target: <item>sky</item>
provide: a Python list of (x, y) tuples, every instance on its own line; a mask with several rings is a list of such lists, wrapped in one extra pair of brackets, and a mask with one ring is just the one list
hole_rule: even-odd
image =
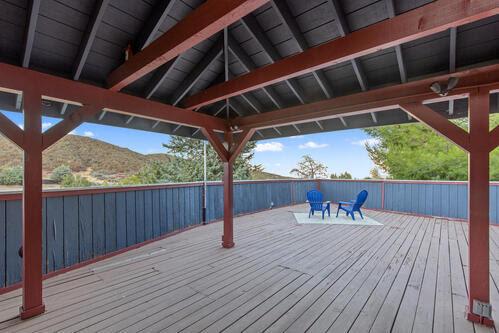
[[(361, 130), (356, 129), (323, 133), (260, 141), (257, 142), (253, 163), (262, 165), (266, 171), (286, 176), (290, 176), (290, 170), (295, 167), (303, 155), (307, 154), (326, 165), (328, 169), (328, 174), (348, 171), (355, 178), (366, 178), (374, 165), (370, 159), (364, 145), (367, 140), (374, 140)], [(86, 123), (78, 127), (73, 134), (91, 137), (144, 154), (159, 153), (167, 153), (161, 144), (169, 142), (169, 135)], [(23, 122), (23, 114), (3, 111), (5, 115), (21, 127)], [(56, 124), (60, 119), (42, 117), (43, 131)]]

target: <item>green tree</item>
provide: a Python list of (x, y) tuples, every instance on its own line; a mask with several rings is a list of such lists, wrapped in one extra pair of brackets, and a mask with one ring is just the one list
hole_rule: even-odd
[(19, 166), (16, 166), (12, 167), (7, 167), (0, 170), (0, 185), (22, 185), (23, 183), (23, 168)]
[(349, 172), (345, 171), (345, 172), (338, 174), (333, 173), (330, 175), (330, 179), (353, 179), (352, 175)]
[(65, 165), (61, 165), (53, 169), (53, 170), (50, 176), (50, 179), (57, 183), (61, 183), (66, 176), (72, 174), (72, 172), (69, 166)]
[(323, 177), (327, 177), (327, 167), (322, 163), (313, 159), (310, 155), (304, 155), (301, 159), (296, 168), (292, 169), (290, 173), (294, 174), (301, 178), (312, 179)]
[[(123, 180), (122, 184), (149, 184), (163, 182), (183, 182), (202, 181), (204, 177), (204, 156), (203, 149), (204, 141), (196, 139), (172, 136), (170, 142), (163, 145), (172, 157), (171, 161), (165, 162), (152, 162), (146, 166), (136, 174)], [(252, 165), (251, 161), (254, 155), (253, 151), (256, 145), (254, 142), (248, 142), (239, 157), (234, 162), (234, 178), (240, 180), (251, 179), (252, 172), (262, 171), (261, 165)], [(223, 174), (223, 167), (218, 156), (212, 147), (208, 144), (207, 149), (207, 180), (211, 181), (220, 180)]]
[[(378, 168), (382, 170), (391, 177), (397, 179), (428, 180), (467, 180), (467, 154), (451, 142), (437, 134), (424, 124), (404, 124), (364, 129), (368, 134), (377, 140), (375, 144), (366, 143), (366, 148), (370, 157)], [(494, 150), (491, 155), (490, 178), (494, 180), (499, 180), (499, 150)], [(496, 114), (490, 117), (490, 127), (492, 128), (499, 124), (499, 118)], [(454, 122), (463, 128), (467, 129), (467, 119), (462, 119)]]

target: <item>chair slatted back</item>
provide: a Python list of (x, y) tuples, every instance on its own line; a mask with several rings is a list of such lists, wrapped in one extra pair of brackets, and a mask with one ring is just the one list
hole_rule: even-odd
[(317, 210), (322, 210), (323, 199), (323, 195), (320, 191), (314, 190), (310, 190), (312, 191), (307, 192), (307, 199), (312, 209)]
[(368, 191), (366, 190), (362, 190), (358, 195), (354, 204), (354, 207), (352, 208), (356, 209), (360, 208), (365, 202), (368, 196)]

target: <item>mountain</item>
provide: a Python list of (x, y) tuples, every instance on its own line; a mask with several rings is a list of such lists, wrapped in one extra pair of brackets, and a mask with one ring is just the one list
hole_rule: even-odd
[[(73, 172), (79, 173), (94, 181), (101, 180), (110, 180), (119, 178), (136, 173), (146, 164), (153, 161), (161, 161), (168, 162), (172, 157), (166, 154), (152, 154), (146, 155), (138, 153), (126, 148), (121, 147), (88, 137), (73, 135), (68, 135), (44, 152), (43, 157), (43, 169), (45, 177), (51, 173), (53, 169), (61, 165), (68, 165)], [(0, 168), (5, 167), (19, 166), (22, 165), (23, 158), (21, 150), (9, 141), (0, 135)], [(256, 172), (252, 174), (252, 179), (285, 179), (285, 177), (265, 172)]]
[[(49, 173), (55, 168), (61, 165), (67, 165), (75, 172), (81, 172), (94, 171), (105, 175), (126, 174), (132, 174), (137, 172), (147, 163), (154, 160), (169, 161), (171, 157), (166, 154), (158, 154), (144, 155), (125, 148), (87, 137), (75, 135), (68, 135), (44, 152), (43, 157), (43, 169), (45, 174)], [(0, 137), (0, 167), (22, 165), (22, 152), (14, 145), (5, 138)]]

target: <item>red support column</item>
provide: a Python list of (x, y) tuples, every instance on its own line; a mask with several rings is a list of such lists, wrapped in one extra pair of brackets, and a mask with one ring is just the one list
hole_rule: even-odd
[(25, 91), (23, 95), (24, 119), (24, 174), (23, 207), (23, 267), (22, 271), (23, 279), (22, 285), (23, 289), (22, 306), (20, 310), (20, 315), (21, 319), (26, 319), (40, 314), (44, 312), (45, 308), (42, 297), (42, 139), (41, 116), (41, 97), (40, 93), (36, 92)]
[(476, 90), (470, 94), (469, 103), (469, 127), (470, 137), (469, 168), (468, 175), (469, 179), (468, 190), (469, 240), (469, 304), (468, 319), (489, 326), (494, 326), (491, 318), (485, 314), (490, 303), (489, 278), (489, 95), (488, 91)]
[(229, 161), (223, 163), (224, 172), (223, 179), (224, 208), (224, 227), (222, 239), (222, 246), (225, 248), (230, 248), (234, 247), (233, 234), (233, 162)]

